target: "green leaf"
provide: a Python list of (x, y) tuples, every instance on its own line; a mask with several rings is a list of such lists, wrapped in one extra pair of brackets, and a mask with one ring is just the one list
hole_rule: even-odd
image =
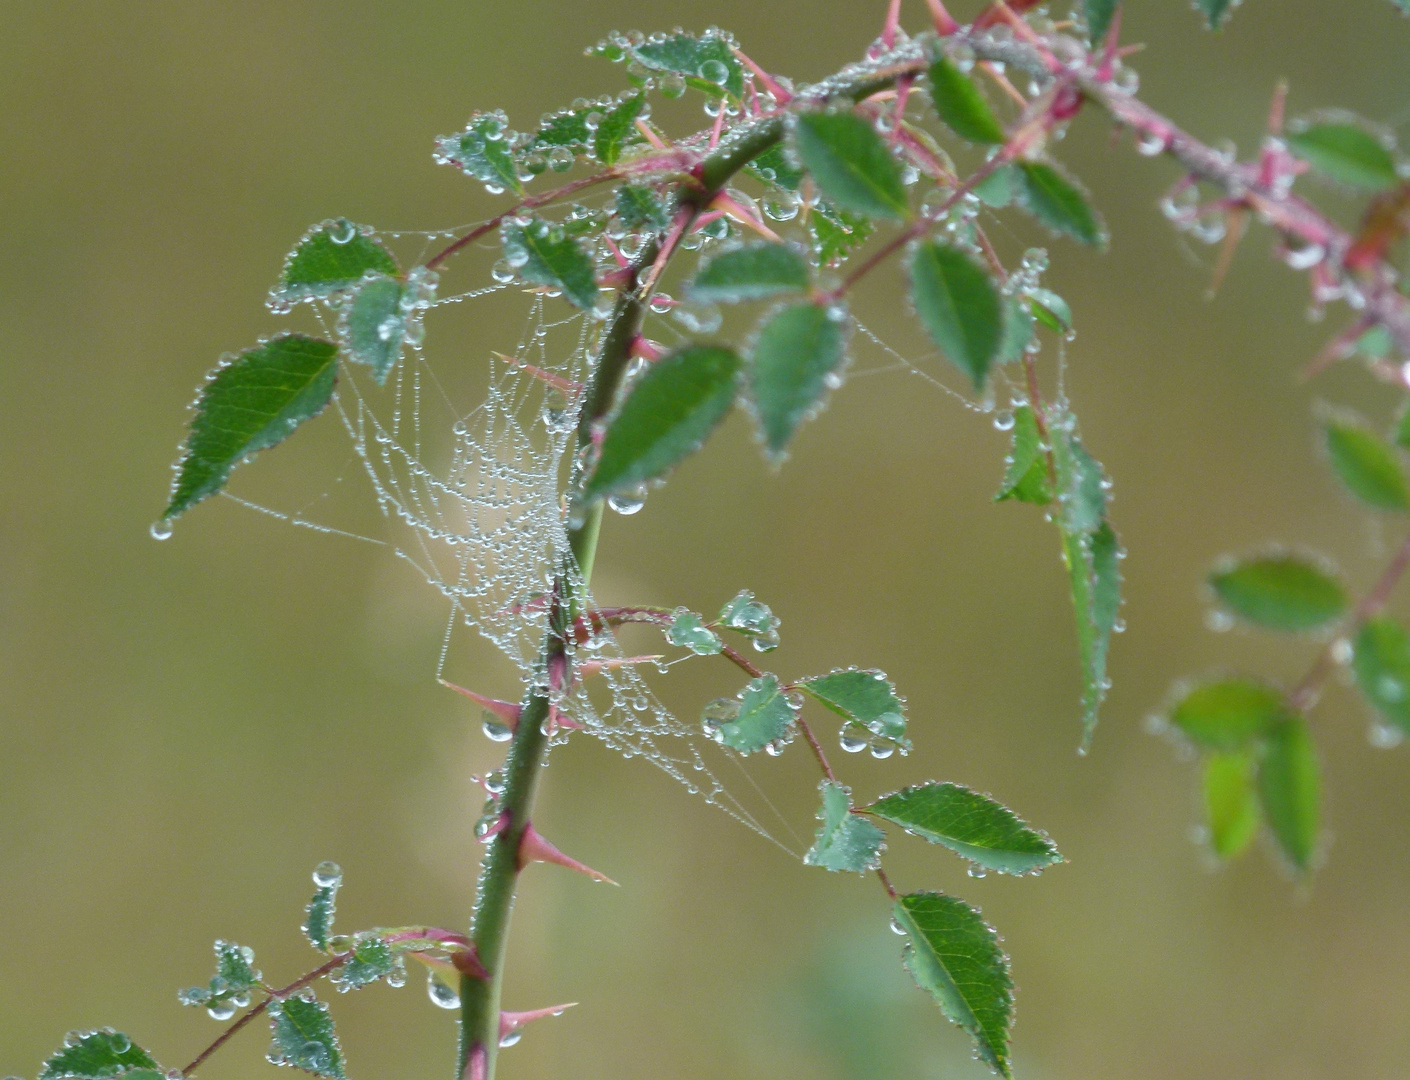
[(254, 952), (249, 947), (218, 940), (214, 944), (218, 970), (210, 988), (213, 994), (241, 993), (260, 985), (261, 972), (253, 968)]
[(1291, 152), (1331, 179), (1350, 186), (1379, 191), (1398, 183), (1396, 163), (1390, 151), (1371, 133), (1352, 123), (1320, 123), (1284, 135), (1284, 141)]
[(652, 188), (644, 185), (627, 184), (617, 189), (615, 200), (615, 214), (626, 228), (633, 231), (664, 232), (670, 224), (670, 216), (663, 201)]
[(1084, 14), (1088, 29), (1088, 39), (1095, 46), (1101, 45), (1105, 40), (1117, 5), (1117, 0), (1084, 0)]
[(910, 267), (913, 303), (918, 317), (933, 341), (959, 369), (969, 376), (978, 391), (985, 385), (990, 367), (999, 349), (1004, 329), (1000, 294), (986, 271), (964, 252), (934, 240), (917, 245)]
[(133, 1070), (143, 1069), (160, 1070), (158, 1063), (145, 1051), (124, 1034), (107, 1029), (84, 1033), (75, 1038), (66, 1039), (65, 1045), (46, 1061), (37, 1080), (61, 1080), (68, 1077), (77, 1080), (107, 1080)]
[(345, 993), (376, 981), (390, 974), (397, 969), (397, 959), (391, 947), (379, 938), (372, 937), (356, 942), (352, 956), (344, 965), (337, 983), (339, 991)]
[(953, 61), (942, 55), (930, 66), (929, 75), (932, 100), (939, 118), (958, 136), (971, 142), (991, 144), (1004, 142), (1004, 131), (980, 91), (971, 80)]
[(792, 146), (801, 164), (813, 178), (823, 194), (840, 208), (872, 218), (903, 219), (909, 216), (909, 207), (898, 163), (869, 121), (851, 112), (813, 112), (799, 115), (792, 129)]
[(1045, 289), (1033, 289), (1028, 292), (1031, 312), (1042, 324), (1059, 333), (1064, 333), (1072, 329), (1072, 315), (1070, 307), (1062, 297), (1055, 293)]
[(1331, 467), (1348, 490), (1365, 504), (1378, 509), (1400, 511), (1410, 508), (1410, 489), (1395, 451), (1369, 431), (1354, 423), (1332, 420), (1325, 425), (1324, 432), (1326, 449)]
[(1268, 733), (1258, 770), (1259, 795), (1265, 817), (1284, 857), (1295, 871), (1304, 872), (1310, 869), (1316, 854), (1320, 817), (1320, 778), (1316, 750), (1305, 722), (1300, 718), (1289, 718)]
[(739, 357), (731, 350), (720, 346), (688, 346), (656, 362), (632, 387), (620, 409), (610, 419), (596, 464), (584, 485), (583, 499), (589, 502), (615, 492), (626, 491), (658, 479), (700, 447), (729, 410), (735, 398)]
[(782, 692), (777, 676), (766, 674), (751, 681), (736, 698), (720, 698), (708, 705), (702, 715), (702, 726), (708, 736), (722, 744), (746, 755), (792, 738), (797, 710)]
[(718, 97), (722, 90), (737, 100), (743, 95), (743, 67), (731, 48), (732, 40), (726, 35), (712, 30), (700, 36), (684, 33), (658, 37), (631, 49), (632, 57), (649, 70), (677, 73), (684, 76), (689, 86)]
[(834, 670), (827, 674), (799, 680), (797, 685), (832, 711), (867, 730), (870, 734), (891, 740), (906, 749), (911, 746), (906, 734), (905, 705), (884, 673), (875, 669)]
[(1106, 243), (1104, 228), (1078, 187), (1050, 164), (1034, 162), (1024, 162), (1017, 165), (1021, 182), (1019, 194), (1025, 208), (1052, 230), (1069, 235), (1086, 244), (1100, 246)]
[(974, 195), (987, 205), (996, 209), (1007, 207), (1020, 196), (1022, 185), (1022, 177), (1014, 165), (1005, 165), (996, 169), (971, 189)]
[(598, 288), (592, 258), (574, 239), (566, 235), (563, 228), (535, 217), (527, 226), (520, 226), (510, 219), (501, 226), (501, 237), (506, 259), (522, 280), (562, 290), (565, 298), (580, 308), (591, 310), (596, 303)]
[(821, 823), (813, 845), (804, 856), (805, 865), (822, 867), (831, 871), (869, 872), (880, 866), (880, 857), (884, 844), (884, 833), (879, 827), (852, 811), (850, 789), (840, 784), (825, 779), (820, 785), (822, 801), (817, 817)]
[(1001, 873), (1019, 875), (1037, 873), (1052, 864), (1065, 861), (1047, 835), (1029, 827), (1006, 807), (988, 797), (953, 783), (930, 782), (886, 795), (863, 811), (879, 816), (932, 843), (941, 844), (980, 867)]
[(919, 892), (898, 898), (892, 912), (897, 925), (909, 936), (902, 960), (920, 988), (932, 995), (948, 1018), (973, 1036), (980, 1058), (1005, 1077), (1012, 1077), (1007, 1048), (1013, 1019), (1013, 988), (1007, 959), (999, 946), (996, 933), (983, 920), (979, 912), (958, 899), (933, 892)]
[(587, 150), (592, 140), (593, 134), (587, 126), (586, 117), (593, 112), (601, 112), (597, 106), (586, 105), (580, 107), (564, 109), (544, 116), (531, 145), (534, 150), (550, 150), (556, 148), (563, 148), (571, 150)]
[(341, 881), (334, 881), (328, 884), (320, 885), (306, 908), (306, 917), (302, 929), (311, 944), (320, 951), (327, 952), (334, 922), (336, 906), (336, 897)]
[(1217, 31), (1236, 5), (1236, 0), (1196, 0), (1198, 8), (1205, 16), (1209, 28)]
[(1367, 620), (1358, 631), (1354, 644), (1352, 667), (1360, 690), (1385, 719), (1405, 733), (1410, 733), (1410, 637), (1398, 622), (1388, 617), (1378, 616)]
[(406, 317), (400, 306), (404, 292), (402, 283), (387, 277), (372, 277), (361, 283), (343, 309), (338, 322), (339, 336), (351, 360), (371, 366), (376, 383), (383, 386), (390, 371), (400, 358), (406, 333)]
[(522, 187), (508, 127), (508, 118), (502, 110), (473, 114), (464, 132), (437, 138), (436, 161), (454, 165), (483, 183), (493, 193), (495, 189), (521, 193)]
[(1260, 813), (1255, 785), (1254, 758), (1246, 752), (1221, 752), (1211, 754), (1205, 762), (1203, 788), (1204, 805), (1210, 846), (1214, 854), (1221, 860), (1232, 859), (1243, 851), (1256, 833), (1260, 820)]
[(750, 637), (757, 651), (769, 651), (779, 645), (779, 633), (780, 619), (774, 615), (769, 606), (757, 601), (750, 590), (744, 588), (722, 608), (717, 621), (722, 626)]
[(283, 307), (302, 300), (326, 297), (356, 285), (365, 275), (372, 273), (395, 276), (399, 271), (396, 261), (383, 245), (347, 219), (337, 219), (324, 222), (307, 233), (286, 259), (279, 282), (270, 293), (270, 306)]
[(671, 644), (689, 649), (697, 655), (718, 655), (723, 649), (723, 642), (717, 633), (706, 626), (699, 615), (683, 607), (679, 607), (673, 613), (672, 622), (666, 632), (667, 639)]
[(757, 334), (746, 374), (753, 407), (768, 457), (778, 464), (798, 427), (820, 410), (831, 382), (837, 379), (845, 362), (845, 312), (839, 307), (804, 303), (787, 307), (769, 317)]
[(1339, 618), (1346, 608), (1347, 598), (1340, 583), (1306, 559), (1291, 555), (1275, 554), (1246, 559), (1210, 573), (1209, 582), (1219, 600), (1234, 614), (1260, 626), (1290, 632), (1314, 629)]
[(808, 216), (808, 228), (815, 258), (821, 267), (835, 268), (872, 235), (874, 227), (867, 218), (841, 210), (825, 202), (818, 202)]
[(792, 162), (781, 145), (775, 144), (758, 156), (746, 166), (747, 170), (765, 183), (773, 184), (788, 191), (795, 192), (799, 189), (804, 175), (803, 171)]
[(1093, 533), (1073, 533), (1064, 531), (1062, 553), (1068, 570), (1075, 615), (1080, 659), (1083, 676), (1083, 747), (1089, 746), (1098, 717), (1098, 711), (1108, 689), (1107, 662), (1110, 638), (1115, 628), (1120, 603), (1119, 542), (1110, 525), (1103, 522)]
[(1014, 421), (1011, 452), (1007, 459), (1005, 474), (999, 491), (995, 496), (995, 501), (1014, 499), (1039, 505), (1047, 505), (1052, 501), (1053, 493), (1035, 413), (1029, 405), (1023, 405), (1013, 409)]
[(268, 1009), (273, 1037), (267, 1056), (270, 1063), (298, 1068), (317, 1075), (346, 1080), (341, 1052), (327, 1005), (309, 997), (294, 996), (282, 1001), (271, 1001)]
[(730, 303), (764, 299), (787, 293), (805, 291), (811, 283), (807, 262), (797, 249), (785, 243), (759, 242), (745, 245), (718, 255), (705, 264), (688, 287), (688, 295), (693, 301), (705, 303), (716, 302)]
[(1034, 339), (1034, 320), (1030, 304), (1020, 294), (1002, 298), (1002, 334), (995, 362), (1001, 364), (1021, 361)]
[(1089, 455), (1074, 432), (1075, 423), (1070, 414), (1055, 414), (1050, 418), (1050, 434), (1057, 484), (1056, 496), (1060, 506), (1059, 523), (1064, 532), (1075, 534), (1095, 532), (1104, 522), (1106, 501), (1105, 480), (1101, 465)]
[(646, 141), (635, 126), (635, 121), (642, 115), (646, 102), (645, 93), (639, 93), (623, 99), (614, 107), (602, 115), (594, 135), (593, 148), (594, 156), (604, 165), (614, 165), (628, 146)]
[(320, 413), (331, 398), (336, 375), (337, 347), (330, 342), (297, 334), (283, 334), (260, 344), (217, 369), (202, 389), (164, 519), (174, 518), (222, 489), (234, 467), (254, 453), (278, 444), (302, 423)]
[(1243, 749), (1284, 722), (1292, 715), (1281, 693), (1266, 684), (1247, 678), (1232, 678), (1203, 684), (1185, 692), (1169, 714), (1169, 721), (1198, 747), (1219, 751), (1237, 751)]

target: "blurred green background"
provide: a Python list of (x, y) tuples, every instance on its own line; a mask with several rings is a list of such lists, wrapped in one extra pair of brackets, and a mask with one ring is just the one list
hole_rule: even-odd
[[(622, 72), (581, 53), (608, 29), (727, 26), (765, 67), (808, 80), (858, 55), (880, 26), (883, 4), (674, 0), (654, 10), (627, 1), (182, 3), (51, 0), (0, 8), (0, 508), (0, 1072), (31, 1076), (69, 1028), (113, 1024), (177, 1067), (217, 1032), (202, 1012), (177, 1008), (175, 989), (208, 978), (214, 936), (252, 945), (267, 976), (283, 982), (311, 964), (297, 930), (315, 862), (333, 857), (346, 869), (340, 924), (465, 923), (473, 891), (477, 799), (466, 778), (497, 760), (473, 713), (432, 680), (446, 611), (439, 597), (386, 549), (297, 530), (221, 499), (199, 508), (164, 545), (149, 539), (193, 388), (219, 355), (275, 328), (260, 303), (284, 253), (308, 223), (339, 213), (388, 227), (432, 228), (486, 217), (495, 206), (471, 181), (430, 161), (431, 142), (478, 108), (504, 107), (520, 125), (576, 96), (618, 90)], [(1353, 370), (1301, 387), (1293, 376), (1330, 329), (1307, 321), (1305, 283), (1267, 259), (1268, 236), (1255, 230), (1216, 301), (1203, 300), (1213, 255), (1178, 238), (1155, 209), (1172, 167), (1136, 157), (1091, 116), (1057, 150), (1094, 192), (1114, 234), (1104, 256), (1054, 241), (1051, 280), (1078, 314), (1068, 382), (1089, 445), (1115, 477), (1131, 630), (1114, 642), (1114, 685), (1092, 756), (1078, 758), (1076, 650), (1054, 535), (1031, 508), (990, 504), (1006, 439), (941, 391), (899, 373), (851, 381), (776, 476), (761, 464), (745, 423), (734, 421), (636, 517), (608, 522), (597, 589), (609, 599), (714, 606), (747, 584), (785, 619), (777, 669), (796, 675), (848, 663), (884, 666), (909, 699), (918, 751), (908, 759), (844, 762), (861, 795), (936, 775), (990, 791), (1051, 832), (1072, 862), (1034, 879), (967, 879), (956, 859), (918, 842), (892, 844), (893, 875), (903, 887), (946, 887), (977, 903), (1004, 934), (1020, 989), (1015, 1064), (1023, 1078), (1404, 1076), (1410, 997), (1410, 749), (1372, 750), (1362, 705), (1333, 686), (1315, 719), (1326, 768), (1330, 862), (1307, 891), (1286, 883), (1264, 852), (1212, 874), (1189, 834), (1197, 819), (1194, 771), (1142, 726), (1175, 677), (1231, 665), (1293, 678), (1314, 645), (1205, 631), (1198, 582), (1213, 557), (1276, 539), (1322, 548), (1363, 588), (1396, 538), (1344, 502), (1316, 458), (1310, 412), (1322, 397), (1387, 421), (1396, 403)], [(966, 1042), (908, 982), (875, 884), (806, 869), (653, 770), (579, 738), (555, 756), (537, 821), (551, 839), (623, 883), (618, 891), (543, 866), (528, 872), (512, 943), (507, 1006), (582, 1001), (503, 1056), (505, 1077), (979, 1077)], [(1410, 114), (1409, 26), (1386, 1), (1250, 0), (1216, 37), (1181, 0), (1135, 0), (1125, 17), (1147, 98), (1201, 135), (1256, 146), (1274, 80), (1289, 77), (1293, 112), (1340, 104), (1403, 131)], [(404, 991), (377, 986), (335, 1002), (354, 1079), (450, 1075), (453, 1015), (431, 1007), (415, 973)], [(347, 453), (331, 419), (322, 434), (267, 455), (236, 482), (238, 492), (285, 508)], [(815, 781), (799, 750), (749, 769), (798, 832), (811, 831)], [(471, 340), (443, 344), (440, 363), (509, 344), (522, 308), (478, 306)], [(513, 692), (513, 670), (461, 635), (454, 671), (487, 691)], [(201, 1073), (212, 1078), (269, 1075), (263, 1034), (249, 1032)], [(703, 668), (667, 680), (682, 710), (735, 687)], [(860, 300), (884, 333), (900, 296), (893, 276)]]

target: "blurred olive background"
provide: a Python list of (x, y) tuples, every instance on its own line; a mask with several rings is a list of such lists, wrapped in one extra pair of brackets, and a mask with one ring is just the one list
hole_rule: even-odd
[[(261, 303), (284, 253), (309, 222), (341, 214), (387, 227), (432, 228), (486, 217), (496, 206), (473, 182), (430, 161), (431, 142), (478, 108), (504, 107), (519, 126), (577, 96), (618, 90), (622, 71), (581, 53), (608, 29), (724, 26), (768, 69), (814, 79), (860, 53), (880, 26), (882, 3), (586, 0), (182, 3), (51, 0), (0, 8), (0, 819), (0, 1072), (32, 1077), (69, 1028), (114, 1024), (176, 1068), (219, 1030), (201, 1011), (178, 1009), (175, 989), (209, 979), (213, 937), (252, 945), (268, 978), (287, 981), (312, 964), (298, 929), (314, 863), (332, 857), (346, 869), (339, 925), (464, 924), (472, 900), (479, 801), (466, 778), (498, 760), (474, 713), (433, 681), (445, 606), (389, 549), (298, 530), (220, 499), (199, 507), (164, 545), (150, 539), (193, 388), (218, 356), (276, 328)], [(736, 419), (637, 516), (607, 524), (597, 589), (608, 600), (713, 606), (748, 585), (784, 618), (776, 669), (794, 676), (850, 663), (885, 667), (909, 699), (918, 751), (908, 759), (844, 761), (860, 796), (936, 775), (990, 791), (1051, 832), (1071, 861), (1035, 879), (970, 879), (944, 850), (894, 837), (891, 872), (902, 887), (945, 887), (978, 904), (1004, 934), (1020, 990), (1015, 1062), (1023, 1078), (1404, 1076), (1410, 997), (1410, 749), (1372, 750), (1363, 706), (1334, 686), (1315, 717), (1326, 769), (1329, 862), (1308, 890), (1290, 886), (1263, 850), (1212, 874), (1195, 843), (1195, 771), (1142, 725), (1177, 676), (1233, 665), (1293, 679), (1315, 646), (1204, 630), (1199, 581), (1214, 556), (1277, 539), (1323, 549), (1364, 589), (1397, 537), (1344, 502), (1317, 459), (1311, 414), (1324, 397), (1388, 422), (1396, 402), (1353, 370), (1301, 387), (1293, 375), (1345, 312), (1309, 324), (1305, 283), (1267, 258), (1268, 235), (1255, 231), (1216, 301), (1203, 299), (1213, 256), (1176, 236), (1155, 208), (1173, 168), (1137, 157), (1092, 115), (1057, 150), (1093, 191), (1114, 233), (1106, 255), (1054, 241), (1051, 281), (1077, 312), (1068, 383), (1088, 444), (1115, 477), (1131, 630), (1114, 642), (1113, 689), (1092, 755), (1078, 758), (1076, 653), (1055, 536), (1031, 507), (990, 504), (1007, 441), (989, 422), (913, 376), (854, 378), (776, 476), (762, 465), (746, 425)], [(555, 755), (537, 821), (548, 837), (623, 883), (613, 890), (548, 867), (529, 870), (514, 927), (507, 1006), (582, 1001), (503, 1056), (505, 1077), (980, 1077), (966, 1042), (908, 982), (876, 883), (808, 870), (641, 762), (625, 762), (584, 737)], [(1386, 1), (1250, 0), (1216, 37), (1181, 0), (1134, 0), (1125, 19), (1147, 98), (1201, 135), (1255, 147), (1275, 79), (1291, 78), (1293, 112), (1338, 104), (1405, 131), (1410, 27)], [(415, 971), (406, 990), (376, 986), (334, 1002), (355, 1080), (450, 1075), (453, 1016), (430, 1005)], [(237, 477), (237, 492), (286, 509), (328, 489), (348, 450), (330, 418)], [(806, 844), (816, 781), (799, 747), (748, 769)], [(438, 348), (441, 372), (511, 344), (523, 307), (487, 301)], [(488, 692), (515, 693), (510, 667), (461, 634), (452, 673)], [(251, 1030), (201, 1072), (210, 1078), (270, 1075), (263, 1034)], [(671, 674), (665, 693), (684, 711), (736, 686), (708, 663)], [(904, 343), (898, 276), (880, 277), (858, 304), (878, 329)], [(371, 505), (353, 506), (367, 534), (383, 528)]]

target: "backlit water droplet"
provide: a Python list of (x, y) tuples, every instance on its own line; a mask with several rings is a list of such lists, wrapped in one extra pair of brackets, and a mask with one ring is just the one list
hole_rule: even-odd
[(173, 530), (173, 525), (171, 520), (167, 518), (162, 518), (152, 524), (149, 531), (152, 538), (159, 541), (164, 541), (171, 537)]
[(433, 973), (428, 976), (427, 986), (429, 999), (437, 1006), (447, 1010), (459, 1008), (460, 1003), (459, 994), (443, 982)]
[(342, 870), (338, 863), (330, 860), (325, 860), (317, 865), (312, 874), (315, 885), (321, 888), (335, 887), (341, 884), (342, 878)]

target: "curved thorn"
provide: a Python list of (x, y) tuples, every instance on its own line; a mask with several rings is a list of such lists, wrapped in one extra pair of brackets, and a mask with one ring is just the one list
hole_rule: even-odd
[(618, 884), (607, 876), (566, 855), (548, 841), (529, 823), (525, 827), (520, 840), (518, 852), (518, 866), (521, 871), (529, 862), (537, 861), (555, 864), (586, 875), (595, 880), (614, 885)]
[(500, 1034), (501, 1038), (513, 1032), (538, 1019), (561, 1015), (567, 1008), (574, 1007), (577, 1002), (561, 1004), (540, 1009), (520, 1012), (500, 1011)]
[(522, 707), (517, 704), (487, 697), (442, 679), (437, 679), (441, 684), (473, 700), (484, 709), (504, 721), (511, 728), (516, 728)]

